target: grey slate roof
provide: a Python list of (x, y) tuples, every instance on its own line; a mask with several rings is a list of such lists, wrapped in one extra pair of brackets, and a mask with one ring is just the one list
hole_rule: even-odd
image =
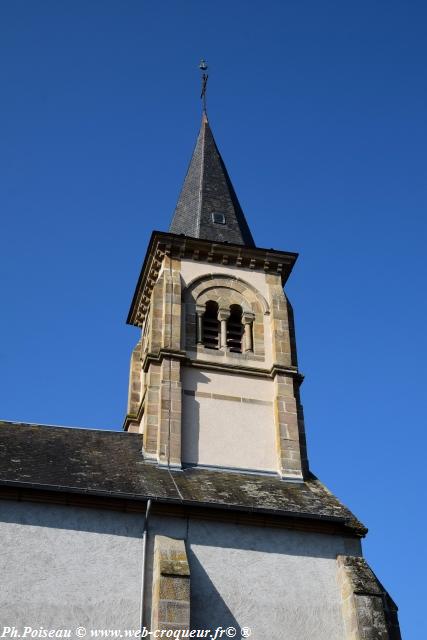
[[(204, 112), (200, 130), (194, 151), (177, 205), (169, 231), (176, 234), (184, 234), (191, 237), (205, 239), (217, 242), (227, 242), (255, 247), (254, 241), (223, 161), (216, 144), (205, 113)], [(213, 222), (213, 213), (224, 214), (225, 224)]]
[(363, 535), (367, 530), (313, 475), (303, 483), (289, 483), (277, 477), (194, 468), (189, 468), (183, 471), (170, 471), (144, 461), (141, 451), (142, 438), (139, 434), (0, 422), (0, 485), (43, 490), (50, 490), (137, 500), (153, 499), (158, 501), (208, 507), (330, 521), (344, 526), (358, 535)]

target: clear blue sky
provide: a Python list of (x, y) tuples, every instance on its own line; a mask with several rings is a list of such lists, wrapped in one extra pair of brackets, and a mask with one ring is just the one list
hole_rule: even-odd
[(198, 62), (203, 55), (210, 64), (208, 108), (212, 127), (258, 245), (301, 252), (287, 290), (295, 308), (300, 364), (306, 378), (302, 389), (312, 470), (372, 529), (364, 545), (368, 560), (399, 605), (403, 638), (423, 640), (427, 637), (425, 609), (425, 559), (426, 357), (426, 43), (427, 3), (420, 1), (226, 1), (147, 2), (140, 0), (3, 0), (0, 4), (0, 140), (1, 282), (0, 417), (4, 419), (99, 428), (120, 429), (125, 412), (129, 355), (138, 333), (125, 320), (151, 229), (167, 229), (197, 133), (200, 118)]

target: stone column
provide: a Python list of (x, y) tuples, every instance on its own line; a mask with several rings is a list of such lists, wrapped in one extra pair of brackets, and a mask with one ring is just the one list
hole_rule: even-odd
[(218, 314), (218, 319), (220, 322), (220, 348), (227, 351), (227, 321), (230, 316), (230, 309), (219, 309)]
[(196, 343), (199, 344), (203, 344), (203, 315), (205, 311), (205, 307), (201, 306), (197, 306), (196, 309)]
[(244, 326), (244, 352), (253, 352), (253, 322), (255, 317), (254, 314), (249, 313), (245, 311), (242, 316), (242, 322)]

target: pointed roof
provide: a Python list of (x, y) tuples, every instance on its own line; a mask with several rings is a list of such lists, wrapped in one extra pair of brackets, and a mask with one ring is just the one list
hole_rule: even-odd
[(254, 241), (223, 161), (216, 144), (205, 112), (204, 111), (200, 130), (181, 193), (178, 201), (169, 231), (176, 234), (184, 234), (191, 237), (220, 242), (226, 242), (254, 247)]

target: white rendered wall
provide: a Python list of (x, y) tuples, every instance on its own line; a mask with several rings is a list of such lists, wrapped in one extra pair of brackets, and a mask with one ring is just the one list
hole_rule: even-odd
[[(191, 574), (191, 629), (211, 629), (233, 626), (238, 629), (236, 638), (240, 638), (240, 627), (250, 627), (252, 631), (251, 640), (343, 640), (344, 634), (340, 594), (338, 586), (336, 558), (338, 554), (361, 555), (360, 540), (330, 535), (293, 531), (284, 529), (233, 524), (199, 520), (174, 518), (167, 519), (153, 516), (149, 531), (186, 540), (187, 551)], [(148, 578), (151, 574), (152, 537), (149, 545)], [(150, 601), (148, 597), (147, 606), (149, 616)]]
[(0, 535), (2, 550), (0, 557), (0, 599), (1, 625), (22, 628), (26, 626), (52, 628), (75, 628), (80, 625), (90, 628), (138, 628), (142, 543), (140, 539), (144, 518), (140, 515), (101, 510), (0, 500)]
[[(149, 524), (146, 582), (146, 620), (150, 620), (153, 536), (160, 534), (185, 540), (191, 573), (191, 629), (202, 629), (233, 626), (251, 628), (253, 640), (343, 640), (344, 633), (337, 579), (336, 554), (360, 555), (359, 540), (337, 536), (231, 523), (152, 515)], [(141, 534), (144, 517), (136, 514), (20, 502), (0, 501), (0, 534), (2, 542), (0, 596), (1, 623), (5, 626), (59, 628), (85, 626), (89, 629), (138, 629), (141, 577)]]
[[(270, 380), (183, 367), (182, 374), (183, 403), (182, 408), (182, 459), (184, 463), (276, 472), (278, 466), (275, 442), (275, 432), (273, 408), (273, 382)], [(196, 395), (189, 395), (192, 391)]]

